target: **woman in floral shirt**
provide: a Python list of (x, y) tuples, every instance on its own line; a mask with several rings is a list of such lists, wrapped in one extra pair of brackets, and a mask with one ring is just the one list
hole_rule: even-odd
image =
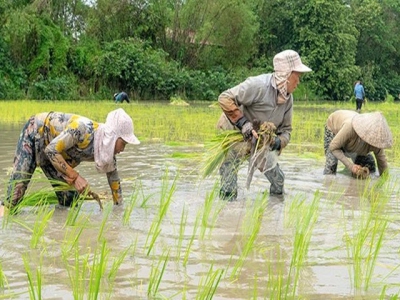
[[(112, 193), (114, 204), (118, 204), (122, 202), (121, 186), (116, 163), (115, 155), (123, 151), (127, 143), (134, 144), (140, 143), (133, 132), (133, 123), (131, 117), (121, 108), (109, 113), (105, 123), (99, 123), (79, 115), (57, 112), (40, 113), (32, 116), (22, 129), (15, 154), (14, 165), (9, 184), (5, 203), (1, 203), (10, 208), (16, 207), (24, 195), (36, 167), (40, 166), (54, 188), (59, 185), (57, 181), (65, 182), (74, 187), (74, 190), (66, 191), (55, 191), (60, 205), (70, 206), (79, 194), (88, 189), (88, 182), (74, 168), (84, 161), (94, 161), (99, 172), (106, 174)], [(4, 207), (0, 205), (0, 216), (2, 211)]]

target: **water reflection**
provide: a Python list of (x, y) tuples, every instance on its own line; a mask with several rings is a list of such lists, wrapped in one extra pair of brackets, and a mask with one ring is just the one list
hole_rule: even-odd
[[(79, 257), (94, 253), (100, 241), (105, 240), (111, 262), (126, 253), (113, 281), (102, 280), (101, 288), (102, 298), (106, 298), (109, 292), (111, 299), (148, 299), (149, 285), (155, 281), (154, 272), (163, 268), (165, 262), (165, 270), (160, 281), (158, 293), (168, 298), (179, 299), (195, 299), (201, 292), (201, 287), (209, 275), (219, 270), (224, 271), (213, 299), (232, 299), (267, 298), (272, 297), (272, 288), (276, 282), (287, 277), (293, 250), (294, 228), (288, 225), (287, 220), (291, 217), (290, 206), (297, 201), (311, 202), (319, 190), (319, 201), (318, 220), (313, 230), (306, 261), (302, 268), (297, 293), (307, 299), (354, 299), (355, 291), (349, 266), (353, 263), (344, 239), (362, 219), (365, 208), (365, 191), (375, 181), (356, 181), (345, 174), (329, 177), (322, 176), (323, 162), (300, 158), (293, 154), (284, 153), (281, 158), (281, 165), (286, 175), (286, 194), (284, 198), (267, 198), (263, 193), (269, 190), (269, 183), (262, 174), (255, 173), (250, 191), (245, 189), (246, 165), (239, 173), (240, 194), (236, 202), (213, 200), (211, 210), (205, 211), (205, 201), (210, 195), (218, 178), (199, 179), (197, 160), (171, 158), (175, 152), (202, 153), (202, 147), (173, 147), (143, 143), (136, 147), (127, 146), (126, 151), (118, 156), (118, 163), (126, 204), (121, 207), (115, 207), (107, 214), (108, 205), (112, 203), (106, 178), (97, 172), (92, 164), (82, 164), (78, 170), (90, 183), (94, 191), (98, 192), (103, 196), (106, 207), (105, 211), (100, 212), (97, 203), (90, 201), (84, 203), (78, 222), (85, 229), (80, 233), (77, 226), (65, 226), (69, 210), (56, 208), (43, 236), (38, 249), (30, 249), (31, 233), (37, 217), (26, 209), (0, 232), (0, 262), (8, 285), (0, 290), (0, 295), (11, 295), (15, 299), (26, 299), (28, 295), (27, 273), (23, 258), (27, 259), (34, 270), (40, 265), (43, 279), (42, 298), (47, 299), (74, 299), (74, 286), (68, 273), (75, 272), (73, 247), (67, 261), (63, 260), (65, 248), (75, 237), (79, 236)], [(385, 284), (394, 284), (387, 287), (387, 295), (399, 292), (395, 285), (400, 275), (396, 269), (400, 264), (398, 231), (400, 227), (397, 199), (399, 169), (391, 169), (392, 188), (381, 192), (389, 197), (385, 216), (389, 221), (383, 245), (380, 250), (374, 278), (384, 278), (384, 282), (377, 280), (376, 285), (363, 294), (363, 299), (375, 299)], [(0, 167), (2, 171), (0, 191), (3, 195), (19, 132), (19, 128), (3, 128), (0, 132)], [(261, 209), (260, 226), (257, 237), (236, 278), (230, 277), (242, 255), (249, 238), (253, 209)], [(153, 231), (160, 216), (160, 207), (165, 189), (171, 188), (176, 177), (176, 186), (159, 232)], [(138, 199), (130, 216), (125, 220), (124, 211), (133, 195)]]

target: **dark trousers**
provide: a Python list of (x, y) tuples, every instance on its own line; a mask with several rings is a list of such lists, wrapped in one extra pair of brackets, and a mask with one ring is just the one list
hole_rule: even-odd
[(356, 99), (356, 110), (361, 110), (362, 105), (363, 103), (363, 99)]

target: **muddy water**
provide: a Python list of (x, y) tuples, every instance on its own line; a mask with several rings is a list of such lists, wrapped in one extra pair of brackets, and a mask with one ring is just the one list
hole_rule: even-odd
[[(353, 259), (346, 246), (346, 241), (363, 219), (366, 185), (373, 185), (376, 179), (371, 182), (354, 180), (343, 172), (334, 177), (322, 177), (323, 161), (299, 158), (289, 150), (281, 156), (280, 163), (286, 175), (286, 192), (285, 199), (270, 198), (260, 219), (261, 225), (257, 238), (242, 267), (237, 278), (230, 278), (234, 268), (244, 250), (244, 242), (248, 237), (245, 233), (252, 207), (261, 201), (261, 193), (270, 187), (267, 181), (261, 174), (255, 173), (250, 191), (244, 189), (247, 165), (239, 171), (240, 192), (238, 201), (225, 203), (216, 199), (210, 212), (210, 224), (206, 227), (196, 226), (197, 215), (204, 210), (205, 199), (212, 191), (217, 177), (200, 180), (195, 159), (174, 159), (176, 153), (202, 153), (203, 147), (170, 147), (159, 144), (142, 143), (138, 146), (127, 146), (126, 151), (117, 157), (126, 202), (138, 190), (138, 201), (129, 218), (129, 222), (124, 224), (124, 210), (128, 206), (114, 207), (111, 211), (102, 235), (108, 248), (108, 268), (102, 281), (100, 299), (149, 299), (148, 292), (149, 282), (158, 282), (152, 274), (156, 269), (161, 271), (165, 261), (167, 262), (159, 284), (159, 298), (176, 299), (207, 299), (200, 292), (210, 270), (222, 270), (223, 274), (212, 299), (279, 299), (271, 292), (280, 271), (285, 281), (293, 252), (294, 230), (288, 223), (291, 204), (302, 199), (309, 203), (319, 194), (318, 218), (312, 232), (312, 237), (297, 286), (297, 294), (303, 299), (376, 299), (386, 285), (386, 296), (399, 293), (400, 263), (399, 210), (397, 193), (399, 169), (391, 169), (391, 187), (384, 193), (390, 199), (383, 216), (389, 220), (370, 285), (366, 291), (359, 292), (354, 286), (354, 276), (352, 272)], [(69, 268), (63, 258), (62, 250), (74, 235), (74, 227), (65, 225), (69, 210), (56, 207), (38, 248), (31, 249), (32, 234), (28, 229), (34, 227), (36, 215), (25, 210), (5, 227), (0, 229), (0, 260), (1, 268), (7, 281), (4, 288), (0, 288), (0, 298), (4, 295), (14, 299), (25, 299), (29, 298), (27, 272), (23, 259), (27, 260), (35, 277), (37, 268), (41, 269), (42, 299), (73, 299), (74, 284), (68, 274), (68, 270), (75, 279), (74, 254), (69, 257)], [(80, 173), (88, 179), (94, 191), (102, 194), (106, 211), (100, 212), (97, 204), (91, 200), (85, 202), (79, 216), (88, 221), (79, 239), (80, 255), (94, 254), (99, 245), (98, 236), (110, 202), (106, 178), (95, 171), (91, 163), (79, 166)], [(8, 127), (0, 124), (0, 194), (4, 194), (20, 127)], [(161, 230), (151, 249), (148, 239), (153, 222), (159, 212), (159, 204), (163, 189), (169, 192), (175, 179), (176, 184), (170, 205), (162, 223)], [(112, 261), (127, 249), (127, 253), (118, 269), (115, 280), (107, 280)], [(187, 212), (187, 218), (182, 222), (182, 211)], [(81, 293), (88, 291), (88, 287), (80, 289)], [(185, 256), (188, 248), (189, 253), (185, 264)], [(200, 231), (205, 228), (203, 237)]]

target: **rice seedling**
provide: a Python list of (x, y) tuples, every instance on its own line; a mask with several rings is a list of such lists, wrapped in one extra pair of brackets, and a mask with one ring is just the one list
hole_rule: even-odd
[[(50, 182), (46, 179), (41, 177), (41, 172), (38, 168), (33, 175), (31, 179), (31, 183), (26, 192), (23, 198), (19, 200), (18, 205), (9, 209), (8, 215), (16, 215), (20, 213), (25, 208), (29, 208), (33, 206), (41, 205), (45, 205), (57, 203), (57, 201), (53, 192), (54, 191), (50, 191), (48, 187), (43, 187), (43, 183), (47, 185)], [(12, 187), (11, 194), (14, 194), (14, 189), (17, 184), (24, 180), (15, 180)], [(31, 191), (30, 187), (35, 186), (41, 187), (35, 189), (37, 190)]]
[(366, 185), (364, 193), (369, 197), (362, 197), (360, 201), (361, 207), (360, 215), (353, 215), (353, 226), (350, 233), (345, 227), (345, 238), (348, 255), (352, 262), (352, 269), (349, 276), (352, 277), (355, 290), (357, 292), (362, 290), (367, 291), (371, 283), (373, 276), (375, 267), (379, 253), (384, 241), (385, 233), (389, 223), (389, 219), (385, 215), (385, 210), (389, 197), (385, 191), (381, 191), (375, 187), (370, 187)]
[(132, 249), (132, 247), (135, 248), (137, 240), (136, 239), (135, 243), (128, 247), (122, 251), (116, 256), (114, 257), (108, 273), (107, 279), (109, 294), (109, 299), (112, 299), (114, 294), (114, 286), (117, 273), (119, 269), (123, 263), (127, 255)]
[(103, 240), (100, 247), (96, 249), (92, 261), (92, 266), (90, 270), (90, 274), (88, 292), (88, 299), (98, 299), (100, 291), (101, 281), (105, 273), (108, 259), (108, 255), (110, 251), (107, 247), (107, 243), (106, 240)]
[(278, 243), (271, 251), (271, 257), (269, 257), (267, 263), (268, 273), (267, 288), (269, 299), (287, 299), (289, 295), (284, 292), (289, 290), (285, 288), (289, 283), (285, 275), (286, 275), (285, 261), (282, 257), (282, 251)]
[(41, 261), (38, 267), (36, 269), (36, 277), (33, 273), (29, 264), (30, 263), (29, 261), (28, 254), (24, 255), (23, 256), (23, 260), (25, 269), (28, 279), (28, 287), (30, 298), (32, 300), (38, 300), (42, 299), (42, 282)]
[(213, 268), (213, 264), (211, 264), (209, 269), (206, 275), (201, 278), (199, 285), (198, 293), (196, 297), (196, 299), (202, 300), (205, 299), (213, 299), (215, 293), (221, 279), (224, 272), (224, 269), (218, 269), (214, 271)]
[(211, 191), (207, 193), (205, 198), (204, 205), (202, 211), (202, 220), (199, 235), (201, 240), (203, 240), (206, 232), (206, 229), (209, 228), (209, 234), (211, 237), (212, 230), (215, 225), (219, 214), (226, 204), (226, 202), (214, 201), (218, 199), (219, 185), (216, 181)]
[(7, 284), (8, 286), (8, 282), (3, 270), (2, 262), (0, 260), (0, 288), (3, 289)]
[(148, 201), (153, 197), (153, 194), (148, 195), (144, 195), (143, 193), (142, 197), (142, 201), (139, 207), (142, 208), (146, 208), (147, 206)]
[(205, 178), (212, 175), (219, 167), (222, 163), (226, 156), (227, 151), (238, 143), (243, 142), (243, 138), (242, 134), (238, 131), (226, 131), (217, 135), (208, 142), (207, 142), (205, 146), (206, 150), (203, 159), (201, 173), (204, 179)]
[(77, 247), (78, 247), (78, 245), (79, 239), (82, 234), (83, 230), (87, 227), (89, 222), (89, 218), (81, 218), (79, 222), (75, 223), (75, 226), (73, 226), (63, 227), (66, 229), (63, 242), (61, 246), (61, 249), (62, 257), (66, 259), (71, 255), (71, 251)]
[(2, 229), (6, 229), (8, 226), (8, 225), (12, 223), (12, 214), (9, 213), (9, 210), (6, 206), (4, 209), (4, 214), (1, 221), (1, 225)]
[(197, 231), (200, 221), (201, 216), (201, 212), (200, 211), (196, 214), (196, 218), (193, 227), (193, 231), (188, 243), (183, 260), (183, 266), (187, 267), (186, 266), (189, 259), (190, 251), (191, 253), (191, 248), (193, 244)]
[(48, 225), (48, 223), (52, 217), (54, 212), (54, 207), (51, 208), (49, 205), (40, 205), (40, 202), (37, 210), (37, 214), (35, 222), (33, 226), (32, 239), (31, 237), (30, 247), (33, 249), (37, 248), (37, 246), (42, 237)]
[(290, 286), (289, 282), (293, 280), (292, 293), (292, 297), (295, 297), (300, 277), (302, 267), (307, 255), (314, 226), (318, 218), (318, 211), (320, 196), (319, 191), (315, 191), (313, 201), (308, 205), (304, 196), (300, 195), (297, 196), (290, 205), (288, 213), (288, 225), (294, 227), (294, 235), (292, 255), (288, 273), (288, 283), (286, 286), (285, 294), (288, 295)]
[(108, 281), (110, 284), (114, 282), (118, 271), (124, 260), (129, 252), (136, 246), (137, 240), (136, 240), (133, 247), (132, 245), (128, 247), (119, 254), (118, 256), (114, 257), (114, 259), (109, 271), (108, 277)]
[(111, 206), (113, 205), (107, 205), (105, 210), (103, 210), (103, 218), (101, 223), (100, 226), (98, 233), (98, 236), (97, 239), (99, 243), (104, 237), (103, 234), (105, 233), (106, 229), (107, 222), (108, 220), (113, 207)]
[(52, 208), (48, 205), (47, 198), (47, 194), (49, 193), (42, 190), (37, 193), (33, 193), (27, 197), (23, 198), (15, 212), (20, 211), (25, 207), (30, 207), (34, 204), (35, 205), (32, 210), (33, 212), (37, 213), (36, 219), (34, 225), (28, 224), (22, 219), (16, 217), (13, 219), (14, 223), (18, 224), (23, 227), (27, 230), (32, 233), (32, 236), (30, 246), (32, 249), (36, 248), (40, 240), (44, 233), (50, 219), (51, 219), (54, 212), (54, 208)]
[(131, 253), (133, 254), (130, 254), (134, 257), (136, 253), (138, 244), (138, 235), (136, 235), (136, 239), (135, 240), (131, 245), (130, 248), (131, 246)]
[(124, 201), (124, 210), (122, 218), (123, 224), (125, 226), (130, 224), (130, 217), (137, 202), (139, 197), (138, 198), (139, 194), (138, 184), (135, 183), (133, 187), (133, 193), (132, 193), (127, 201)]
[(399, 292), (395, 294), (391, 294), (388, 299), (388, 294), (387, 296), (387, 293), (386, 293), (388, 286), (389, 285), (384, 285), (381, 291), (381, 293), (379, 299), (382, 300), (389, 299), (390, 300), (396, 300), (400, 299), (400, 290)]
[[(238, 249), (240, 253), (239, 257), (234, 266), (230, 275), (230, 279), (237, 279), (244, 264), (249, 254), (253, 249), (256, 240), (262, 224), (262, 218), (264, 214), (268, 200), (267, 199), (267, 194), (263, 193), (259, 193), (255, 201), (251, 201), (253, 206), (248, 211), (242, 223), (242, 233), (244, 241), (244, 245), (242, 249)], [(240, 247), (240, 245), (237, 246)], [(232, 261), (232, 255), (231, 258)]]
[(74, 260), (73, 261), (75, 265), (71, 266), (68, 260), (68, 256), (63, 254), (62, 258), (66, 267), (67, 273), (70, 280), (72, 291), (73, 298), (79, 300), (84, 298), (84, 292), (86, 289), (86, 281), (85, 281), (88, 271), (88, 256), (83, 256), (82, 260), (79, 252), (79, 246), (76, 244), (74, 244), (73, 252), (74, 256)]
[(105, 278), (109, 279), (108, 280), (110, 290), (109, 293), (112, 294), (113, 281), (115, 280), (116, 270), (123, 260), (128, 250), (124, 251), (113, 263), (110, 273), (106, 275), (107, 266), (109, 259), (110, 250), (107, 246), (107, 242), (103, 239), (94, 250), (94, 254), (89, 246), (88, 252), (82, 256), (80, 253), (79, 247), (76, 243), (73, 250), (74, 256), (73, 265), (70, 264), (68, 256), (63, 256), (63, 260), (69, 277), (72, 288), (72, 291), (74, 299), (99, 299), (102, 290), (101, 288)]
[(186, 208), (186, 206), (184, 206), (182, 210), (180, 223), (179, 230), (179, 235), (177, 239), (177, 258), (180, 259), (181, 252), (182, 248), (183, 240), (184, 240), (185, 232), (187, 221), (188, 215), (188, 211)]
[(76, 223), (83, 204), (83, 201), (84, 197), (80, 196), (79, 196), (77, 200), (73, 201), (73, 202), (70, 209), (69, 209), (65, 224), (64, 226), (74, 226)]
[(153, 221), (150, 229), (147, 236), (146, 243), (147, 251), (147, 255), (149, 255), (154, 246), (155, 242), (161, 231), (161, 225), (164, 218), (167, 212), (172, 201), (172, 197), (175, 191), (178, 175), (176, 175), (169, 187), (169, 177), (168, 179), (169, 173), (167, 168), (162, 179), (161, 191), (160, 195), (159, 210)]
[(158, 293), (159, 287), (163, 277), (169, 258), (169, 251), (168, 249), (167, 253), (163, 253), (157, 263), (152, 265), (150, 274), (148, 287), (147, 291), (147, 295), (156, 298), (159, 296)]

